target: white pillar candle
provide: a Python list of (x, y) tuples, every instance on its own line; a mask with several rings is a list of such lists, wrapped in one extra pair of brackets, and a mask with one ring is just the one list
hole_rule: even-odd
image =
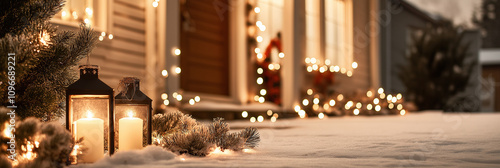
[(88, 112), (88, 118), (81, 118), (75, 122), (76, 130), (76, 135), (77, 139), (84, 138), (82, 143), (86, 149), (82, 156), (77, 160), (87, 163), (91, 163), (103, 158), (104, 154), (104, 123), (102, 119), (96, 118), (92, 118), (93, 116), (91, 112)]
[(124, 151), (138, 149), (142, 149), (143, 145), (143, 120), (139, 118), (133, 117), (133, 113), (129, 111), (128, 117), (123, 118), (119, 120), (119, 149), (120, 151)]

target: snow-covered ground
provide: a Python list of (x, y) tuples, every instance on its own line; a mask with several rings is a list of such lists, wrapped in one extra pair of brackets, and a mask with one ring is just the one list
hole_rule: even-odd
[(254, 150), (243, 152), (235, 152), (215, 153), (203, 158), (186, 156), (177, 156), (158, 147), (152, 147), (139, 151), (116, 153), (113, 157), (104, 159), (92, 165), (80, 165), (76, 167), (146, 167), (150, 168), (163, 167), (500, 167), (500, 113), (462, 114), (445, 114), (438, 112), (426, 112), (422, 113), (412, 113), (405, 116), (381, 116), (369, 117), (363, 116), (331, 118), (320, 120), (316, 118), (279, 120), (275, 124), (268, 121), (261, 123), (251, 123), (247, 121), (238, 121), (230, 122), (232, 129), (236, 130), (248, 126), (258, 127), (261, 135), (262, 141), (259, 147)]

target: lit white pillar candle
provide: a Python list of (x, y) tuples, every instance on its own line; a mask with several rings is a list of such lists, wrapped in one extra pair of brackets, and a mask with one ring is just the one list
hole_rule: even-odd
[(124, 151), (138, 149), (142, 149), (143, 141), (143, 120), (139, 118), (133, 117), (133, 112), (128, 112), (128, 117), (125, 117), (119, 120), (119, 149), (120, 151)]
[(104, 154), (104, 123), (102, 119), (97, 118), (93, 118), (92, 112), (88, 111), (87, 114), (87, 118), (81, 118), (75, 122), (76, 128), (76, 135), (77, 139), (84, 138), (82, 143), (86, 149), (82, 156), (77, 160), (87, 163), (91, 163), (103, 158)]

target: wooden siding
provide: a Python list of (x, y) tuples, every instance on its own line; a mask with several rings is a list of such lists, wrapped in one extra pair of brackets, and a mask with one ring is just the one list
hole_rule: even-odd
[[(112, 0), (112, 10), (110, 18), (113, 23), (110, 32), (114, 36), (112, 40), (106, 39), (98, 44), (98, 45), (91, 55), (91, 63), (100, 66), (100, 79), (112, 87), (116, 88), (121, 78), (128, 76), (132, 76), (140, 78), (143, 82), (145, 75), (145, 62), (145, 52), (145, 4), (144, 0)], [(81, 62), (85, 63), (86, 59)]]

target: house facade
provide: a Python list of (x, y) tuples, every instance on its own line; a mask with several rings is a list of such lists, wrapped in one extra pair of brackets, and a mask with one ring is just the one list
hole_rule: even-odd
[[(76, 29), (78, 21), (89, 22), (100, 36), (101, 42), (90, 56), (90, 63), (100, 65), (100, 78), (110, 86), (116, 88), (120, 79), (127, 76), (134, 76), (141, 79), (141, 89), (153, 99), (154, 105), (158, 110), (166, 104), (175, 105), (190, 111), (217, 111), (236, 112), (247, 109), (251, 111), (263, 111), (270, 109), (286, 112), (293, 112), (295, 106), (301, 103), (301, 96), (310, 86), (316, 76), (310, 74), (317, 71), (333, 71), (334, 81), (328, 86), (341, 93), (354, 93), (384, 86), (390, 87), (395, 74), (388, 73), (399, 59), (393, 59), (391, 54), (405, 51), (405, 39), (398, 36), (407, 34), (404, 27), (420, 27), (433, 22), (429, 17), (413, 10), (406, 2), (387, 0), (374, 1), (370, 0), (219, 0), (207, 1), (185, 0), (107, 0), (103, 1), (91, 0), (68, 0), (66, 7), (51, 21), (64, 29)], [(269, 59), (266, 65), (270, 70), (278, 70), (280, 104), (260, 101), (261, 92), (258, 76), (264, 71), (254, 66), (264, 56)], [(280, 44), (279, 50), (270, 49), (270, 53), (264, 53), (268, 46), (278, 40)], [(189, 101), (197, 96), (201, 97), (201, 102), (191, 106)], [(393, 91), (401, 91), (400, 87)]]

